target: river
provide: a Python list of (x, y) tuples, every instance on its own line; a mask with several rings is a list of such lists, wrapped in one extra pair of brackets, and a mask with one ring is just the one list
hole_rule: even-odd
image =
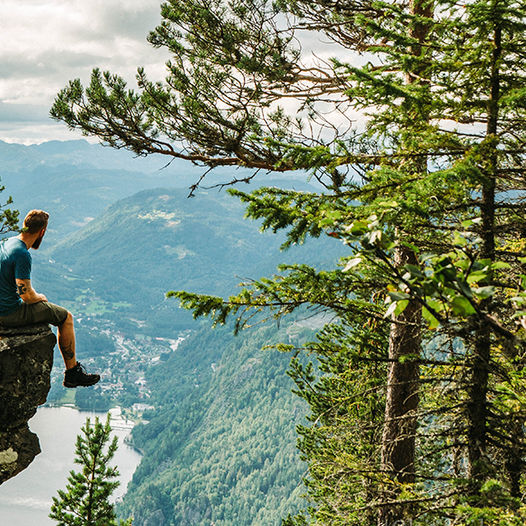
[[(15, 477), (0, 486), (0, 526), (47, 526), (56, 525), (56, 522), (48, 518), (53, 496), (57, 495), (57, 489), (65, 489), (70, 469), (78, 470), (80, 466), (74, 463), (74, 452), (76, 438), (87, 417), (105, 419), (107, 415), (99, 413), (82, 412), (70, 407), (41, 407), (29, 423), (30, 429), (39, 436), (42, 451), (28, 468)], [(130, 431), (130, 425), (121, 420), (117, 411), (113, 410), (111, 423), (114, 434), (118, 437), (119, 447), (112, 462), (119, 467), (121, 484), (113, 494), (118, 499), (125, 493), (126, 487), (142, 457), (137, 451), (126, 445), (123, 441)]]

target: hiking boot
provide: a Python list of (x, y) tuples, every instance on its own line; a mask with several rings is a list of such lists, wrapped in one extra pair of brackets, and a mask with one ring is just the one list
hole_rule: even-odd
[(100, 375), (96, 374), (88, 374), (83, 366), (78, 362), (77, 362), (76, 366), (65, 371), (63, 385), (69, 388), (74, 388), (80, 386), (91, 386), (97, 383), (100, 379)]

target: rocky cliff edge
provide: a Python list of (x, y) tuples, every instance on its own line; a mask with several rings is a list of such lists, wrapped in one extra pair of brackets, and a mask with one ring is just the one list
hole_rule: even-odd
[(12, 329), (0, 329), (0, 484), (14, 476), (27, 467), (41, 450), (37, 436), (29, 430), (28, 421), (36, 413), (37, 407), (45, 402), (50, 388), (50, 374), (53, 362), (53, 350), (57, 339), (46, 323)]

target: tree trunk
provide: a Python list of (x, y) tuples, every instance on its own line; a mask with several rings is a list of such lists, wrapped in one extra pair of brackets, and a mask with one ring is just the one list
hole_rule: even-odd
[[(387, 382), (387, 394), (381, 456), (381, 468), (392, 480), (402, 483), (413, 483), (415, 476), (415, 438), (417, 423), (417, 411), (419, 403), (419, 370), (418, 359), (421, 348), (421, 307), (415, 302), (410, 302), (406, 308), (394, 321), (391, 328), (389, 340), (389, 355), (390, 363)], [(399, 506), (381, 506), (379, 514), (379, 526), (389, 525), (403, 518), (404, 512)], [(396, 266), (417, 263), (414, 253), (407, 249), (399, 249), (396, 255)], [(388, 501), (396, 497), (395, 492), (387, 491), (385, 497)]]
[[(488, 395), (489, 366), (491, 350), (491, 333), (488, 325), (481, 320), (476, 330), (470, 379), (469, 398), (467, 411), (468, 419), (468, 441), (467, 454), (468, 460), (467, 473), (472, 493), (477, 495), (487, 472), (485, 466), (484, 457), (487, 445)], [(488, 102), (488, 120), (486, 134), (486, 138), (494, 140), (485, 171), (482, 192), (481, 218), (482, 222), (482, 244), (480, 258), (495, 260), (495, 200), (496, 182), (498, 167), (498, 155), (496, 142), (498, 129), (498, 114), (500, 90), (500, 80), (499, 63), (502, 52), (501, 29), (497, 23), (494, 33), (493, 41), (494, 45), (491, 68), (490, 87), (490, 96)], [(491, 302), (489, 298), (481, 306), (485, 312)]]
[[(381, 452), (381, 469), (393, 482), (404, 483), (413, 483), (415, 479), (415, 451), (417, 420), (417, 412), (419, 404), (419, 366), (418, 361), (421, 351), (421, 326), (422, 314), (421, 305), (411, 300), (405, 310), (399, 316), (393, 316), (389, 340), (389, 366), (387, 382), (385, 416)], [(408, 510), (394, 504), (390, 505), (385, 503), (396, 499), (396, 492), (389, 489), (384, 494), (384, 505), (380, 507), (378, 517), (378, 526), (388, 526), (404, 519)], [(409, 29), (409, 34), (418, 41), (410, 51), (415, 56), (420, 56), (429, 31), (429, 25), (419, 22)], [(431, 18), (433, 11), (432, 0), (410, 0), (410, 14)], [(413, 251), (405, 247), (399, 247), (395, 254), (395, 266), (400, 268), (407, 264), (418, 265), (417, 258)], [(407, 74), (407, 84), (421, 82), (418, 70)], [(416, 172), (423, 173), (428, 169), (425, 160), (412, 167)], [(422, 119), (421, 113), (418, 118)]]

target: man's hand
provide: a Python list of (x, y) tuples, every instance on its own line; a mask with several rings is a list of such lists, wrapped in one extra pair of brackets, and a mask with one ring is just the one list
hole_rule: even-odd
[(17, 292), (20, 297), (24, 303), (31, 304), (40, 302), (47, 301), (47, 299), (45, 295), (37, 293), (33, 288), (29, 279), (27, 280), (16, 279)]

